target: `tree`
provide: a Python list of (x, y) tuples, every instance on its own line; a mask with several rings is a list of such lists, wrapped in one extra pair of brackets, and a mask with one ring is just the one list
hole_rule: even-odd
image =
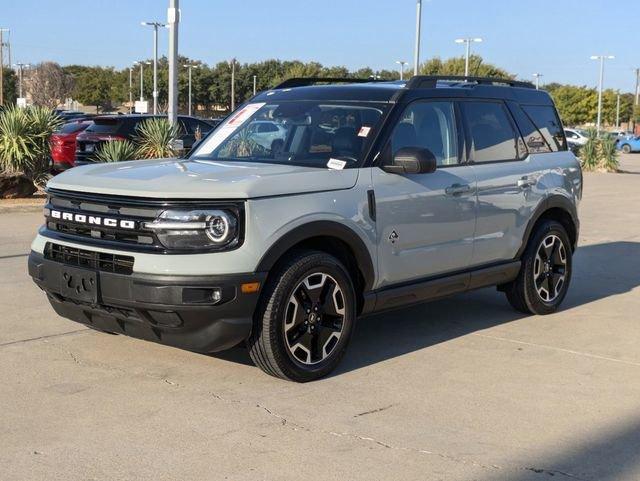
[(74, 81), (74, 87), (71, 93), (73, 98), (86, 105), (95, 105), (97, 112), (112, 109), (114, 104), (128, 100), (128, 70), (117, 72), (112, 67), (90, 67), (74, 65), (63, 68), (65, 71)]
[[(438, 56), (423, 63), (419, 69), (419, 73), (423, 75), (442, 75), (463, 76), (465, 72), (465, 57), (455, 57), (442, 61)], [(481, 56), (477, 55), (471, 55), (469, 61), (469, 74), (472, 76), (505, 78), (514, 80), (515, 76), (503, 69), (491, 64), (484, 62)]]
[(52, 62), (42, 62), (29, 71), (27, 82), (33, 105), (55, 108), (69, 97), (73, 88), (73, 78), (61, 68), (59, 64)]
[(3, 99), (4, 105), (11, 105), (16, 103), (16, 99), (18, 94), (18, 90), (17, 86), (18, 82), (16, 73), (12, 69), (5, 67), (3, 70)]

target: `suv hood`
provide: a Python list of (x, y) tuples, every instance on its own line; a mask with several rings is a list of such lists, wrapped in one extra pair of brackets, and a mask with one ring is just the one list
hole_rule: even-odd
[(209, 161), (196, 160), (161, 159), (87, 165), (71, 169), (57, 176), (47, 183), (48, 188), (91, 193), (153, 198), (212, 199), (242, 199), (333, 190), (349, 189), (356, 184), (359, 169), (336, 170), (263, 163)]

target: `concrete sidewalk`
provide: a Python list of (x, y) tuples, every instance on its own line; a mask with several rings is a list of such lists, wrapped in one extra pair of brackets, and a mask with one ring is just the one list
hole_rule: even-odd
[(362, 320), (340, 369), (331, 377), (304, 386), (270, 378), (252, 365), (245, 351), (238, 349), (214, 356), (205, 356), (119, 336), (98, 333), (56, 316), (26, 273), (26, 254), (41, 217), (41, 213), (0, 213), (0, 479), (5, 480), (290, 480), (311, 479), (360, 480), (515, 480), (576, 479), (600, 481), (640, 480), (640, 155), (627, 155), (622, 162), (627, 174), (587, 174), (581, 211), (582, 231), (571, 289), (561, 312), (545, 317), (525, 317), (511, 309), (501, 293), (488, 289)]

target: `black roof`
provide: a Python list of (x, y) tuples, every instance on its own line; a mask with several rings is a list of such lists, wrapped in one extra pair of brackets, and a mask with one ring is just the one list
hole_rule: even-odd
[(336, 79), (307, 79), (309, 84), (305, 85), (304, 79), (292, 79), (271, 90), (258, 94), (252, 101), (312, 100), (374, 102), (395, 102), (401, 99), (412, 100), (420, 98), (478, 98), (512, 100), (525, 104), (550, 105), (552, 101), (548, 93), (542, 90), (536, 90), (532, 84), (508, 79), (498, 79), (475, 77), (445, 77), (417, 76), (405, 81), (397, 81), (383, 82), (375, 80), (358, 80), (354, 83), (348, 83), (348, 79), (341, 79), (341, 84), (315, 85), (312, 83), (326, 81), (331, 82)]

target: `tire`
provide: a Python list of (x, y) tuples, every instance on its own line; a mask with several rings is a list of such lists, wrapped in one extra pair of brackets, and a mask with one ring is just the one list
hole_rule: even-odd
[(335, 257), (319, 251), (303, 250), (294, 253), (286, 259), (269, 276), (254, 318), (254, 327), (248, 342), (249, 353), (255, 364), (269, 375), (297, 382), (308, 382), (325, 376), (337, 366), (345, 352), (355, 326), (356, 312), (356, 299), (353, 284), (348, 271)]
[(626, 154), (632, 153), (631, 152), (631, 146), (628, 144), (624, 144), (621, 148), (622, 152)]
[(534, 232), (521, 259), (522, 263), (520, 271), (517, 278), (503, 289), (510, 304), (517, 310), (524, 313), (542, 315), (551, 314), (557, 310), (565, 297), (570, 283), (572, 271), (572, 255), (571, 244), (564, 228), (559, 222), (547, 220), (541, 223)]

